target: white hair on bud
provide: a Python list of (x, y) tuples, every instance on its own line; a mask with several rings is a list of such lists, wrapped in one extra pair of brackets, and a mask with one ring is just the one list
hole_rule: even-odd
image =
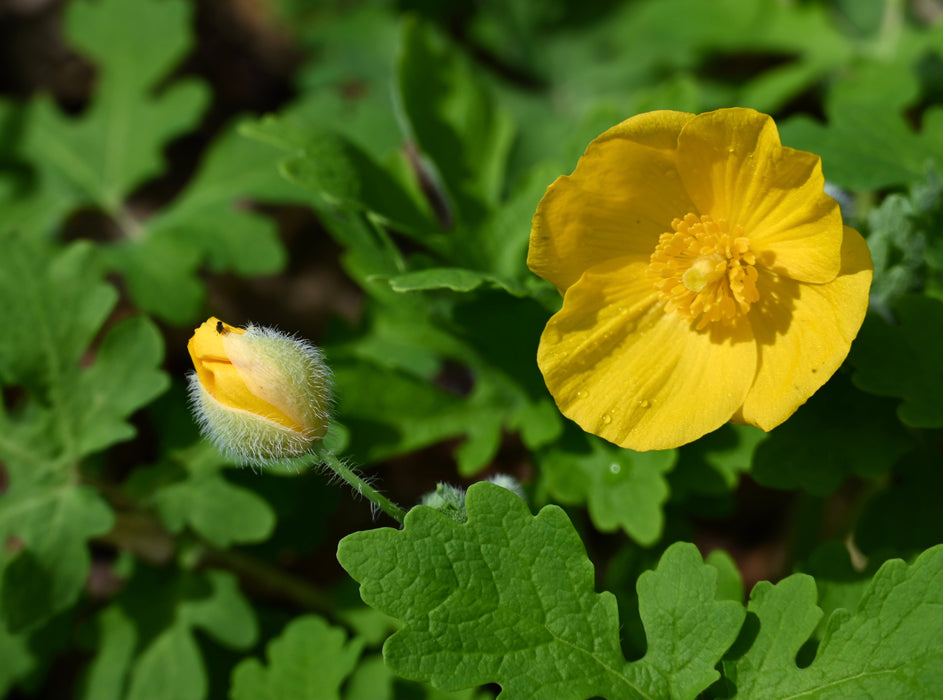
[(509, 475), (502, 473), (497, 473), (486, 480), (512, 492), (523, 500), (526, 500), (521, 484), (515, 479)]
[(331, 389), (333, 378), (320, 349), (305, 339), (269, 328), (249, 324), (244, 334), (227, 334), (224, 344), (230, 361), (255, 386), (258, 397), (299, 422), (300, 430), (282, 424), (267, 416), (222, 404), (202, 386), (196, 371), (188, 375), (190, 403), (201, 431), (221, 452), (248, 465), (263, 466), (299, 457), (309, 453), (316, 441), (324, 437), (328, 428), (333, 401)]

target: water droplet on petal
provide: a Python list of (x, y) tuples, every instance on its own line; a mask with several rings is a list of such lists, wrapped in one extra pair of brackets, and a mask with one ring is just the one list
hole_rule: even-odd
[(648, 408), (651, 406), (651, 402), (647, 399), (644, 399), (639, 401), (639, 406), (643, 408)]
[(611, 423), (612, 419), (611, 415), (607, 414), (604, 414), (601, 419), (603, 423), (607, 425)]

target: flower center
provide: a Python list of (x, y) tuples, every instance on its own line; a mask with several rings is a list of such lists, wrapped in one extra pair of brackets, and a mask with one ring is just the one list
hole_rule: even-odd
[(718, 321), (728, 325), (748, 311), (752, 303), (758, 301), (756, 258), (749, 248), (749, 240), (739, 225), (731, 232), (725, 220), (714, 221), (709, 215), (698, 216), (690, 212), (681, 219), (675, 218), (671, 224), (674, 231), (663, 233), (651, 257), (648, 272), (665, 303), (665, 310), (697, 323), (698, 330)]

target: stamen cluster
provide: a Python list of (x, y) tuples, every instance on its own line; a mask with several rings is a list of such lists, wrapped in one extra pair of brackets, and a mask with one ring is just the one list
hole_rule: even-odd
[(665, 303), (665, 312), (677, 314), (695, 323), (696, 330), (701, 330), (718, 321), (727, 326), (749, 310), (751, 305), (758, 300), (756, 258), (741, 227), (737, 225), (731, 233), (727, 222), (722, 219), (715, 221), (711, 216), (688, 213), (682, 218), (675, 218), (671, 224), (674, 231), (663, 233), (651, 257), (648, 272)]

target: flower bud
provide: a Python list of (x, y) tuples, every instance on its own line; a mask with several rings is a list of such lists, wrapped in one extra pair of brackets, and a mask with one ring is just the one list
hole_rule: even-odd
[(467, 515), (465, 507), (465, 490), (440, 481), (436, 486), (436, 490), (425, 494), (422, 499), (422, 505), (428, 506), (440, 511), (459, 523), (467, 522)]
[(493, 475), (486, 480), (512, 492), (513, 493), (523, 500), (527, 501), (521, 484), (516, 479), (509, 475), (501, 473)]
[(244, 329), (233, 327), (213, 317), (196, 329), (187, 346), (196, 371), (188, 376), (191, 404), (202, 432), (222, 451), (254, 466), (306, 454), (327, 433), (331, 395), (331, 374), (319, 349), (307, 341), (267, 328), (251, 325)]

